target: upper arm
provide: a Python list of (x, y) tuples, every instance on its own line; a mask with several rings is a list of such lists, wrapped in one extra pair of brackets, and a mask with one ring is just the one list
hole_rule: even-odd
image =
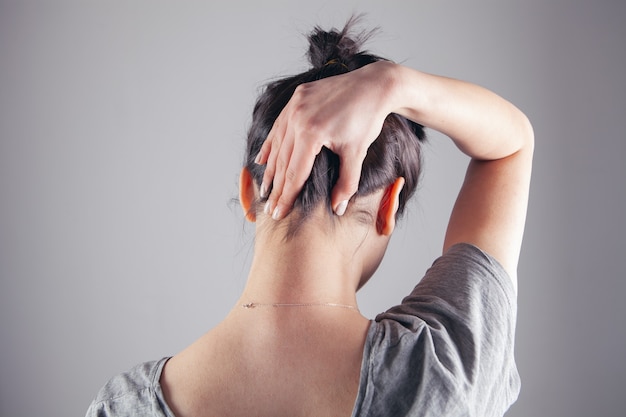
[(523, 146), (516, 152), (502, 159), (490, 160), (472, 159), (468, 167), (465, 179), (453, 209), (444, 241), (444, 252), (454, 244), (462, 242), (474, 244), (497, 259), (515, 281), (517, 267), (525, 223), (531, 173), (534, 142), (532, 128), (528, 122), (523, 132), (519, 132), (523, 140)]

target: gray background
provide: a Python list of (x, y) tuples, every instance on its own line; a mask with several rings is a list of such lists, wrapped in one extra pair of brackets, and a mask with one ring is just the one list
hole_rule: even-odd
[[(139, 362), (176, 353), (214, 325), (229, 311), (243, 286), (252, 246), (252, 229), (246, 225), (234, 199), (245, 131), (259, 86), (271, 78), (305, 69), (303, 34), (315, 24), (339, 27), (353, 11), (368, 13), (367, 26), (381, 25), (382, 33), (369, 44), (371, 50), (421, 70), (469, 80), (486, 86), (516, 103), (532, 120), (537, 138), (534, 177), (521, 269), (516, 354), (523, 381), (522, 394), (507, 416), (624, 416), (626, 376), (625, 225), (626, 13), (624, 1), (390, 1), (228, 2), (109, 1), (105, 2), (0, 2), (0, 11), (0, 416), (81, 416), (96, 391), (111, 376)], [(360, 294), (361, 310), (370, 317), (402, 299), (440, 251), (445, 224), (467, 160), (443, 137), (431, 132), (423, 184), (391, 246), (379, 274)]]

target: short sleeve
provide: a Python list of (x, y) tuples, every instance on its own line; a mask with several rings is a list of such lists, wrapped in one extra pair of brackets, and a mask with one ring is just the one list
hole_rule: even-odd
[(436, 260), (416, 287), (400, 304), (377, 316), (370, 327), (364, 351), (360, 388), (354, 415), (371, 416), (502, 416), (518, 396), (520, 385), (519, 377), (514, 360), (514, 339), (516, 315), (516, 295), (512, 282), (503, 268), (494, 258), (474, 246), (467, 244), (457, 244)]
[(99, 392), (86, 413), (86, 417), (145, 417), (149, 416), (160, 417), (175, 417), (165, 402), (159, 381), (163, 367), (169, 358), (164, 358), (157, 361), (146, 362), (138, 365), (126, 372), (118, 375), (109, 380)]

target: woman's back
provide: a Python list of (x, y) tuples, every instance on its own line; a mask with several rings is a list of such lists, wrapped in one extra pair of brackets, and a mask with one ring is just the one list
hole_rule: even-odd
[(358, 389), (364, 341), (370, 322), (354, 310), (327, 306), (283, 307), (277, 308), (268, 306), (252, 309), (236, 308), (222, 323), (178, 355), (167, 362), (160, 380), (167, 403), (177, 416), (272, 416), (351, 416)]

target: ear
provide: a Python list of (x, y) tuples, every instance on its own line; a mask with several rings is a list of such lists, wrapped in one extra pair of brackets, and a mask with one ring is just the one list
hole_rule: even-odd
[(256, 211), (251, 207), (256, 199), (254, 183), (252, 176), (248, 169), (244, 167), (241, 171), (239, 185), (239, 197), (243, 212), (247, 220), (254, 223), (256, 220)]
[(386, 188), (381, 199), (377, 216), (376, 224), (378, 233), (386, 236), (390, 236), (395, 227), (396, 214), (399, 206), (399, 196), (405, 182), (404, 178), (398, 177), (394, 182)]

